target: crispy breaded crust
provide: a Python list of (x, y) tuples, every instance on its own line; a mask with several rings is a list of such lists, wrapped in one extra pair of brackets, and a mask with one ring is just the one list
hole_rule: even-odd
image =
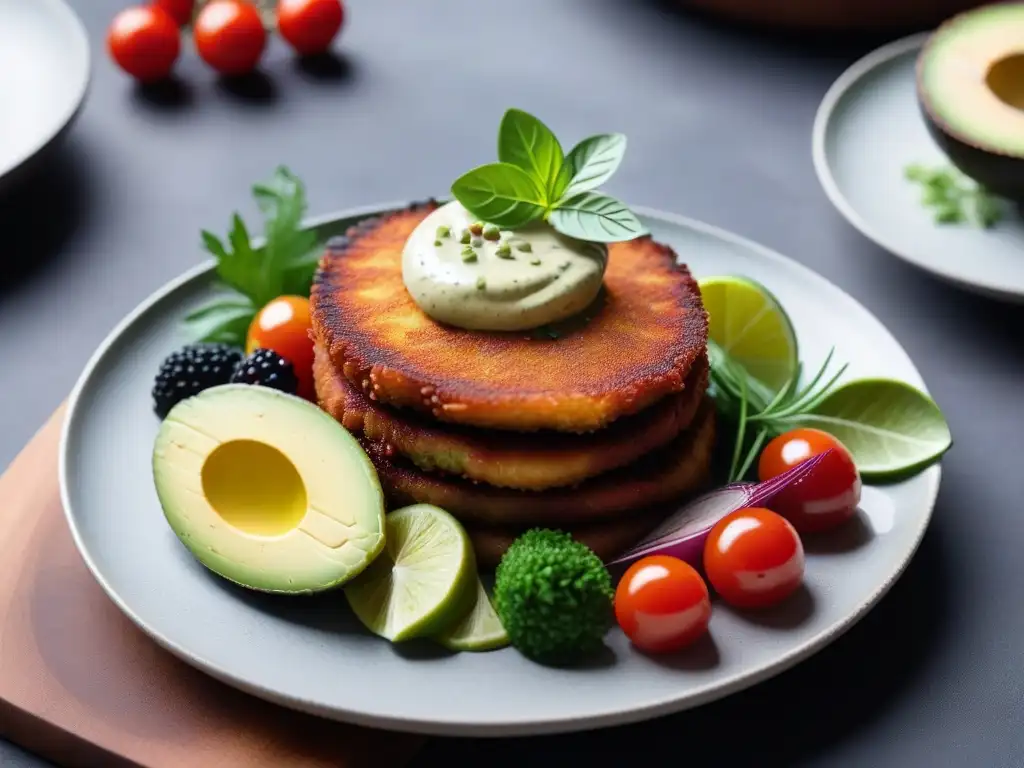
[(313, 335), (328, 352), (334, 366), (373, 400), (423, 411), (442, 421), (498, 429), (527, 431), (545, 429), (582, 432), (604, 428), (621, 416), (637, 413), (665, 396), (680, 391), (695, 360), (706, 353), (707, 318), (695, 280), (671, 249), (647, 237), (611, 245), (603, 295), (586, 313), (590, 321), (568, 321), (557, 338), (540, 338), (537, 334), (466, 331), (437, 323), (418, 309), (402, 280), (402, 249), (411, 232), (438, 204), (430, 202), (354, 226), (347, 236), (329, 242), (311, 293)]
[(709, 398), (705, 397), (689, 429), (666, 446), (633, 464), (593, 478), (577, 486), (537, 492), (502, 489), (449, 476), (422, 472), (383, 445), (361, 440), (375, 466), (385, 495), (392, 506), (420, 503), (430, 503), (445, 509), (463, 522), (501, 526), (578, 524), (630, 514), (636, 510), (672, 502), (703, 488), (709, 481), (715, 434), (715, 409)]
[[(598, 557), (607, 562), (638, 542), (673, 512), (675, 508), (660, 508), (654, 511), (644, 511), (618, 519), (597, 522), (576, 527), (557, 526), (591, 549)], [(500, 528), (467, 526), (466, 529), (475, 551), (478, 567), (491, 570), (497, 566), (508, 547), (528, 528), (522, 527), (506, 529)]]
[(320, 406), (352, 432), (376, 443), (386, 444), (426, 472), (441, 471), (500, 487), (535, 490), (571, 485), (631, 463), (674, 439), (691, 424), (708, 386), (708, 365), (705, 356), (699, 359), (690, 371), (683, 391), (667, 397), (638, 414), (620, 419), (607, 429), (582, 435), (556, 432), (524, 434), (442, 424), (407, 409), (389, 409), (371, 401), (332, 366), (325, 350), (317, 345), (314, 361), (314, 376)]

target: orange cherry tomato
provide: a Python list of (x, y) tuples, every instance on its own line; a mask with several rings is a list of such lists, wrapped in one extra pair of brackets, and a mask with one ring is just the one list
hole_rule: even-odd
[(313, 342), (310, 337), (311, 322), (309, 299), (299, 296), (281, 296), (265, 305), (255, 316), (248, 329), (245, 353), (250, 354), (260, 348), (272, 350), (292, 363), (299, 381), (298, 394), (310, 400), (316, 400), (312, 369), (314, 355)]
[(615, 614), (619, 625), (635, 646), (647, 652), (656, 653), (672, 652), (690, 645), (706, 632), (711, 614), (709, 591), (704, 581), (694, 568), (680, 559), (663, 555), (653, 555), (638, 560), (625, 573), (617, 586), (614, 603)]
[(154, 0), (153, 5), (161, 8), (167, 12), (176, 22), (180, 27), (188, 24), (191, 20), (195, 4), (195, 0)]
[(837, 438), (821, 430), (800, 427), (773, 439), (762, 451), (758, 466), (759, 480), (764, 481), (777, 476), (808, 459), (831, 450), (830, 454), (808, 475), (781, 491), (767, 505), (791, 522), (798, 532), (805, 533), (824, 531), (835, 527), (850, 519), (856, 512), (861, 496), (861, 479), (853, 458), (849, 451)]
[(738, 510), (722, 518), (712, 529), (706, 541), (703, 560), (706, 574), (716, 592), (729, 604), (742, 608), (756, 608), (774, 605), (792, 594), (801, 584), (804, 572), (804, 550), (798, 534), (792, 525), (783, 517), (765, 508), (752, 507)]
[(181, 45), (179, 28), (171, 16), (159, 7), (130, 7), (117, 14), (108, 29), (107, 42), (108, 51), (119, 67), (132, 77), (142, 82), (152, 82), (160, 80), (169, 75), (179, 55)]
[(260, 14), (254, 5), (244, 0), (213, 0), (202, 8), (195, 21), (194, 28), (194, 38), (199, 55), (211, 68), (224, 75), (240, 75), (252, 71), (259, 61), (265, 48), (267, 36)]
[(344, 8), (341, 0), (279, 0), (277, 7), (277, 17), (278, 31), (288, 44), (300, 55), (311, 55), (325, 52), (342, 27), (344, 19)]

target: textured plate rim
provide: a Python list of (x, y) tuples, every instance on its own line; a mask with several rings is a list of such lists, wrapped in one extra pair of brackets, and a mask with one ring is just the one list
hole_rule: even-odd
[(19, 171), (35, 157), (41, 153), (71, 128), (84, 106), (92, 79), (93, 57), (88, 35), (81, 19), (65, 0), (32, 0), (39, 8), (50, 7), (54, 13), (63, 14), (74, 29), (84, 52), (84, 59), (82, 63), (81, 78), (76, 88), (76, 95), (70, 102), (65, 112), (52, 130), (41, 136), (34, 145), (20, 156), (16, 156), (4, 165), (0, 165), (0, 179), (13, 175)]
[(1024, 300), (1024, 292), (1007, 289), (995, 280), (969, 278), (953, 270), (937, 266), (923, 255), (918, 255), (890, 241), (859, 214), (842, 191), (833, 173), (826, 146), (827, 134), (838, 107), (844, 99), (862, 79), (879, 67), (922, 47), (933, 32), (923, 32), (898, 39), (872, 51), (856, 61), (833, 82), (820, 103), (816, 113), (812, 131), (812, 159), (817, 178), (830, 202), (852, 226), (868, 239), (903, 261), (944, 280), (990, 296), (1017, 301)]
[[(916, 553), (932, 518), (941, 480), (941, 466), (936, 464), (921, 476), (927, 480), (926, 508), (908, 550), (877, 590), (866, 596), (854, 611), (781, 656), (759, 668), (708, 683), (683, 697), (670, 695), (646, 705), (625, 710), (610, 707), (596, 714), (545, 719), (524, 718), (484, 724), (453, 720), (398, 717), (370, 714), (354, 710), (320, 706), (316, 702), (279, 694), (224, 671), (151, 628), (132, 611), (94, 563), (76, 522), (67, 482), (69, 438), (80, 419), (78, 401), (107, 352), (136, 320), (168, 295), (213, 269), (210, 259), (190, 269), (156, 290), (116, 325), (91, 355), (70, 396), (60, 437), (58, 467), (62, 506), (73, 540), (88, 569), (110, 599), (145, 635), (176, 657), (225, 684), (293, 710), (366, 727), (435, 736), (472, 737), (505, 737), (568, 733), (640, 722), (698, 707), (753, 686), (786, 671), (838, 639), (874, 607), (902, 575)], [(864, 313), (875, 320), (905, 355), (924, 392), (928, 391), (912, 358), (878, 318), (853, 297), (814, 270), (763, 245), (719, 227), (682, 216), (633, 205), (633, 211), (648, 219), (700, 232), (754, 252), (766, 260), (782, 264), (837, 292), (849, 309)], [(409, 203), (391, 203), (344, 210), (307, 220), (307, 227), (323, 226), (339, 220), (367, 217), (402, 208)]]

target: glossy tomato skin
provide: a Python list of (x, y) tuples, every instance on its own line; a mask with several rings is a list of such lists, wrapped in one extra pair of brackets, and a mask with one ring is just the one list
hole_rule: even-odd
[(253, 4), (244, 0), (212, 0), (199, 12), (194, 25), (194, 35), (196, 47), (200, 56), (211, 68), (224, 75), (232, 76), (245, 74), (254, 70), (264, 52), (267, 36), (259, 11)]
[(699, 573), (683, 560), (663, 555), (652, 555), (637, 561), (625, 572), (616, 589), (614, 608), (619, 625), (635, 646), (649, 653), (668, 653), (687, 647), (706, 633), (711, 614), (711, 606), (708, 588)]
[(344, 20), (344, 8), (341, 0), (279, 0), (277, 7), (278, 31), (288, 44), (300, 55), (312, 55), (322, 53), (327, 50), (342, 27)]
[(819, 429), (802, 428), (789, 431), (773, 439), (762, 451), (758, 466), (759, 479), (763, 481), (773, 478), (812, 457), (831, 451), (810, 474), (784, 489), (768, 502), (769, 507), (789, 520), (799, 533), (813, 533), (832, 529), (855, 516), (861, 496), (861, 479), (851, 453), (838, 439)]
[(703, 560), (705, 572), (713, 588), (724, 601), (739, 608), (759, 608), (775, 605), (789, 596), (801, 586), (804, 572), (804, 551), (798, 532), (785, 518), (765, 508), (752, 507), (734, 511), (720, 520), (712, 529), (706, 541)]
[(117, 14), (108, 29), (107, 42), (108, 51), (115, 62), (125, 72), (141, 82), (148, 83), (164, 79), (169, 75), (180, 53), (181, 44), (178, 26), (164, 10), (158, 7), (130, 7)]
[(250, 325), (246, 341), (246, 355), (251, 354), (257, 349), (270, 349), (291, 362), (299, 381), (298, 395), (310, 400), (316, 400), (312, 369), (314, 354), (313, 343), (310, 337), (311, 321), (309, 300), (301, 296), (281, 296), (268, 303), (256, 315)]
[(168, 13), (179, 26), (184, 26), (190, 22), (194, 10), (195, 0), (154, 0), (153, 5), (160, 7)]

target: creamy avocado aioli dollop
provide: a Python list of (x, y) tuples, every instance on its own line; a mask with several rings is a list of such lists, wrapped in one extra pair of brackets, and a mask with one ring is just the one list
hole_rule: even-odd
[(443, 205), (425, 218), (413, 232), (403, 248), (403, 282), (418, 306), (436, 321), (471, 330), (504, 331), (527, 330), (566, 319), (586, 308), (599, 295), (607, 262), (607, 246), (563, 236), (541, 220), (516, 230), (504, 230), (478, 221), (457, 200)]

